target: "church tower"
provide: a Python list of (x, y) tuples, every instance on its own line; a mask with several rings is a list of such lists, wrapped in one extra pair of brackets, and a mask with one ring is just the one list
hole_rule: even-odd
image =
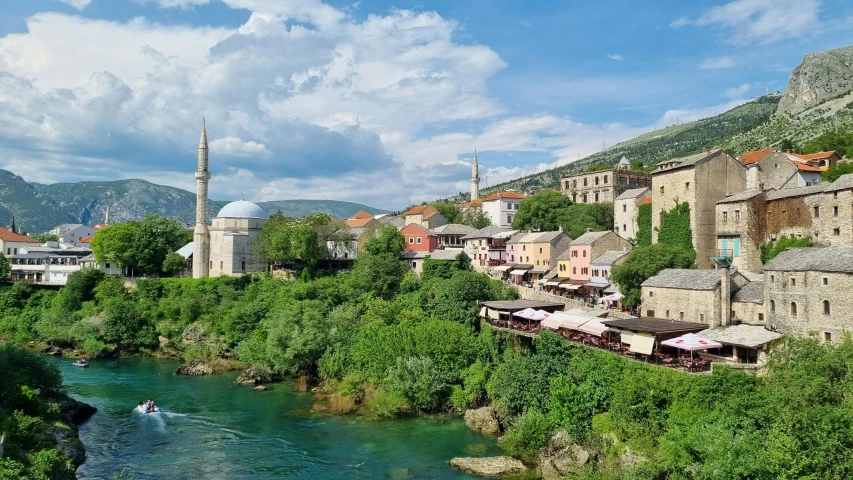
[(477, 154), (475, 149), (472, 169), (472, 173), (470, 183), (471, 183), (470, 200), (473, 201), (479, 199), (479, 185), (480, 179), (478, 171), (478, 163)]
[(198, 150), (198, 165), (195, 175), (197, 186), (196, 223), (193, 238), (194, 245), (193, 258), (193, 278), (209, 277), (209, 266), (210, 244), (208, 229), (208, 215), (207, 211), (208, 191), (208, 182), (211, 177), (208, 167), (208, 144), (204, 119)]

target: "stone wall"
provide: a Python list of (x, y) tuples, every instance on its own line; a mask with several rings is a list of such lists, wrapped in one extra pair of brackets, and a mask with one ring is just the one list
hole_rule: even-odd
[(562, 303), (566, 305), (566, 309), (579, 308), (589, 306), (582, 301), (571, 299), (551, 294), (546, 292), (531, 288), (516, 286), (521, 298), (521, 299), (535, 301), (543, 302)]
[(713, 291), (707, 290), (696, 290), (650, 287), (642, 287), (641, 315), (690, 322), (704, 323), (711, 327), (719, 325), (721, 321), (721, 304), (720, 289), (718, 285)]
[[(765, 271), (765, 303), (767, 324), (783, 333), (803, 336), (816, 333), (821, 340), (840, 342), (844, 332), (853, 330), (853, 299), (845, 293), (853, 290), (853, 275), (841, 273), (806, 272)], [(829, 313), (824, 313), (824, 301), (829, 301)], [(796, 312), (792, 312), (792, 304), (796, 305)]]
[(764, 305), (760, 303), (746, 302), (734, 302), (733, 300), (731, 308), (735, 315), (741, 319), (743, 323), (759, 325), (764, 325), (766, 320)]
[(731, 202), (716, 205), (716, 211), (717, 249), (722, 248), (722, 239), (728, 240), (727, 249), (733, 250), (732, 241), (735, 237), (739, 239), (739, 251), (737, 256), (733, 257), (733, 265), (739, 269), (760, 273), (763, 269), (760, 248), (764, 236), (766, 215), (764, 207), (765, 203), (763, 194), (759, 194), (754, 198), (739, 202)]
[(562, 178), (560, 182), (562, 193), (577, 203), (607, 203), (612, 202), (626, 190), (651, 186), (650, 174), (631, 170), (612, 169), (592, 172), (586, 172)]
[(623, 238), (628, 239), (636, 238), (636, 234), (638, 227), (637, 220), (638, 210), (637, 203), (651, 195), (651, 190), (646, 190), (644, 193), (634, 198), (614, 201), (614, 231)]

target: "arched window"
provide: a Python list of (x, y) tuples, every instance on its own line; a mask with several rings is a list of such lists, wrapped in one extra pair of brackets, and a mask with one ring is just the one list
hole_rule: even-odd
[(792, 318), (797, 316), (797, 305), (795, 302), (791, 302), (790, 309)]
[(828, 300), (824, 300), (823, 303), (823, 314), (826, 315), (830, 315), (831, 311), (830, 303)]
[(574, 274), (578, 273), (577, 272), (577, 268), (575, 267), (573, 267), (572, 272)]
[(348, 252), (344, 252), (344, 257), (342, 258), (347, 259), (348, 259)]
[(242, 260), (241, 261), (241, 271), (246, 271), (246, 260), (244, 259)]
[(770, 303), (770, 313), (775, 313), (775, 301), (771, 300)]

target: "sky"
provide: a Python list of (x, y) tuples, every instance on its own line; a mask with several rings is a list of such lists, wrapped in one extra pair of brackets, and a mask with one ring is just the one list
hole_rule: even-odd
[(204, 117), (210, 142), (210, 196), (218, 200), (337, 199), (393, 210), (468, 190), (474, 148), (479, 154), (481, 188), (566, 163), (655, 128), (709, 116), (771, 91), (784, 90), (789, 76), (805, 54), (853, 44), (853, 3), (848, 0), (617, 1), (397, 0), (328, 1), (307, 0), (1, 0), (0, 5), (0, 166), (32, 182), (46, 183), (137, 178), (194, 191), (197, 145)]

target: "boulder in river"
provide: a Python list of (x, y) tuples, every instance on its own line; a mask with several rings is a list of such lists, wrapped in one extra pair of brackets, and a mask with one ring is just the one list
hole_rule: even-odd
[(481, 432), (485, 434), (490, 434), (495, 435), (501, 433), (501, 426), (498, 413), (493, 407), (483, 407), (478, 409), (470, 409), (466, 411), (464, 416), (466, 427), (472, 430)]
[(97, 412), (97, 408), (93, 406), (75, 399), (65, 394), (59, 393), (57, 399), (59, 400), (60, 412), (63, 422), (71, 425), (78, 426), (87, 420)]
[(269, 383), (273, 381), (273, 373), (269, 368), (253, 366), (244, 370), (234, 382), (235, 385), (259, 385), (265, 383)]
[(213, 368), (201, 360), (193, 360), (182, 365), (176, 370), (176, 374), (183, 375), (209, 375), (214, 373)]
[(266, 387), (262, 385), (259, 385), (255, 387), (254, 386), (253, 390), (259, 392), (267, 390), (267, 388)]
[(450, 466), (459, 471), (473, 475), (488, 477), (500, 477), (519, 474), (527, 470), (522, 462), (514, 458), (507, 456), (500, 456), (496, 457), (461, 457), (453, 458), (450, 462)]

